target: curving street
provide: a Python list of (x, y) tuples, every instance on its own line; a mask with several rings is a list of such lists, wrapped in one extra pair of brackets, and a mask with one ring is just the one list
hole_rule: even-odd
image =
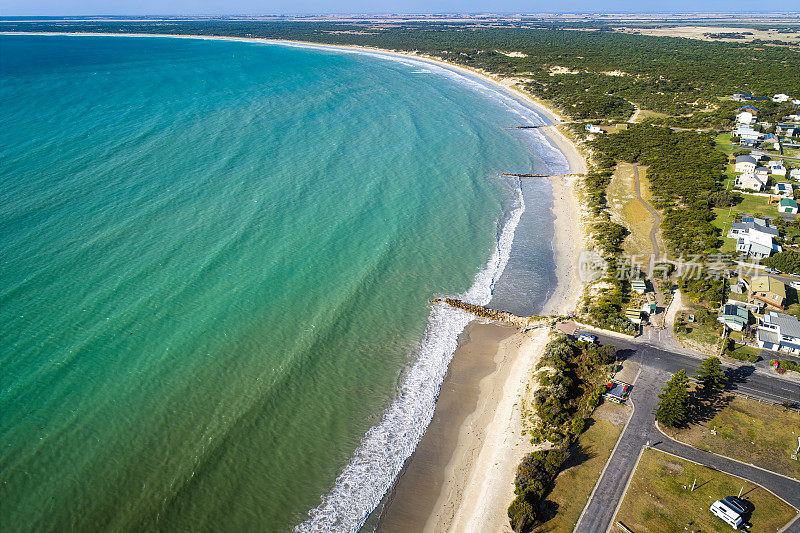
[[(604, 532), (609, 530), (643, 447), (648, 446), (697, 462), (760, 484), (800, 510), (800, 482), (768, 471), (691, 447), (666, 437), (655, 425), (654, 413), (658, 400), (657, 395), (673, 373), (685, 368), (688, 374), (695, 373), (703, 359), (676, 352), (664, 350), (651, 344), (604, 334), (598, 330), (591, 330), (603, 344), (613, 344), (621, 350), (624, 357), (641, 365), (641, 372), (634, 384), (631, 396), (634, 411), (590, 499), (581, 515), (574, 531), (582, 533)], [(774, 402), (800, 402), (800, 384), (772, 376), (747, 364), (734, 366), (724, 365), (730, 381), (730, 389), (739, 393)], [(800, 520), (796, 519), (783, 531), (800, 533)]]

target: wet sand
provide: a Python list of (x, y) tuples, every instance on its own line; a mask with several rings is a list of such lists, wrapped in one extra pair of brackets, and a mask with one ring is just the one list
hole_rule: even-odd
[(455, 531), (510, 531), (505, 511), (513, 496), (513, 480), (517, 466), (525, 454), (534, 449), (527, 436), (522, 434), (522, 398), (531, 396), (531, 374), (542, 353), (548, 337), (548, 331), (540, 330), (523, 334), (497, 324), (475, 324), (469, 332), (469, 339), (460, 345), (444, 383), (433, 420), (416, 450), (407, 463), (391, 494), (385, 499), (377, 532)]
[(395, 488), (385, 502), (378, 531), (403, 533), (423, 530), (439, 498), (445, 479), (445, 470), (456, 451), (460, 429), (469, 415), (477, 409), (481, 382), (496, 371), (495, 355), (501, 342), (518, 334), (515, 329), (506, 326), (472, 323), (467, 330), (465, 342), (460, 344), (448, 369), (433, 419), (413, 454), (409, 459), (395, 484)]

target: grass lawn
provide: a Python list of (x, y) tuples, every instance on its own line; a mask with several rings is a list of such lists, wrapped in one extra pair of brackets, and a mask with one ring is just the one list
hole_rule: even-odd
[[(722, 334), (723, 328), (721, 323), (714, 321), (713, 323), (703, 324), (696, 322), (687, 323), (685, 329), (675, 334), (679, 341), (686, 346), (694, 348), (702, 352), (714, 355), (719, 347), (719, 341)], [(685, 321), (688, 321), (688, 312), (680, 311), (676, 318), (681, 318)]]
[[(574, 465), (563, 471), (556, 478), (553, 490), (547, 497), (548, 500), (557, 504), (556, 514), (553, 518), (533, 530), (538, 533), (549, 532), (568, 532), (572, 530), (588, 500), (590, 494), (624, 427), (624, 419), (614, 420), (597, 419), (593, 417), (591, 426), (579, 436), (577, 448), (570, 460)], [(595, 412), (606, 410), (616, 410), (624, 414), (627, 407), (605, 403)]]
[(735, 151), (739, 149), (739, 145), (731, 145), (731, 134), (729, 133), (719, 134), (715, 139), (716, 149), (726, 154), (730, 155)]
[(743, 198), (742, 202), (734, 207), (734, 211), (750, 214), (756, 216), (760, 214), (770, 217), (774, 217), (778, 216), (777, 208), (769, 205), (769, 198), (748, 194), (743, 194)]
[[(727, 357), (731, 359), (743, 361), (747, 361), (749, 357), (756, 357), (760, 354), (761, 350), (747, 345), (741, 344), (737, 342), (733, 351), (732, 354), (724, 353), (722, 357)], [(732, 357), (734, 356), (741, 356), (739, 357)]]
[(721, 232), (720, 236), (723, 243), (720, 249), (720, 253), (727, 254), (733, 254), (736, 250), (736, 240), (727, 238), (727, 233), (730, 229), (732, 223), (737, 212), (735, 209), (729, 208), (714, 208), (713, 211), (717, 214), (713, 223)]
[(723, 189), (728, 190), (732, 190), (735, 183), (736, 176), (738, 175), (735, 171), (735, 164), (727, 164), (725, 172), (725, 177), (723, 181)]
[[(671, 435), (678, 440), (702, 449), (707, 450), (795, 478), (800, 480), (800, 461), (791, 459), (791, 455), (797, 448), (800, 435), (800, 413), (779, 407), (738, 396), (733, 396), (732, 400), (714, 414), (713, 418), (701, 424), (694, 424), (678, 431), (670, 430)], [(716, 426), (717, 435), (712, 435), (710, 431)]]
[[(636, 199), (633, 165), (628, 163), (619, 163), (607, 190), (607, 200), (612, 213), (612, 217), (624, 225), (630, 230), (631, 234), (627, 236), (623, 244), (625, 251), (630, 254), (644, 256), (641, 263), (646, 264), (652, 251), (649, 235), (654, 220), (643, 204)], [(649, 182), (646, 177), (646, 167), (639, 167), (640, 182), (642, 197), (649, 201), (651, 194), (649, 188)]]
[[(713, 502), (725, 496), (736, 496), (744, 485), (742, 497), (752, 503), (754, 509), (749, 521), (752, 525), (751, 532), (776, 532), (797, 514), (793, 508), (766, 490), (745, 480), (648, 448), (643, 453), (614, 522), (620, 521), (633, 531), (651, 531), (655, 532), (680, 531), (688, 524), (690, 530), (707, 532), (711, 531), (730, 532), (732, 528), (713, 515), (707, 510)], [(696, 477), (696, 488), (693, 492), (689, 490)], [(621, 531), (618, 525), (614, 531)]]
[(639, 114), (636, 121), (638, 123), (643, 122), (649, 119), (656, 118), (663, 118), (671, 116), (671, 115), (650, 110), (644, 109), (640, 109)]
[(740, 302), (747, 302), (748, 298), (746, 294), (741, 294), (730, 291), (728, 294), (728, 299)]

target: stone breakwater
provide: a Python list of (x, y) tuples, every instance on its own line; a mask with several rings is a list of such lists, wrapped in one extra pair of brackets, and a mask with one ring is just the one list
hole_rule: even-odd
[(478, 317), (509, 324), (523, 331), (544, 327), (548, 327), (559, 317), (549, 316), (520, 316), (507, 312), (489, 308), (484, 306), (473, 304), (454, 298), (433, 298), (430, 303), (443, 303), (451, 307), (468, 312)]

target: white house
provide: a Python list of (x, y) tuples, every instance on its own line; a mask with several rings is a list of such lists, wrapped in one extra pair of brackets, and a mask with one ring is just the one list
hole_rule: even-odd
[(758, 258), (767, 257), (773, 252), (781, 252), (781, 247), (773, 243), (773, 237), (778, 236), (780, 231), (775, 227), (771, 225), (764, 219), (749, 217), (743, 217), (741, 222), (735, 222), (731, 224), (731, 228), (726, 237), (736, 239), (737, 243), (736, 248), (739, 253), (752, 257)]
[(800, 322), (797, 317), (771, 311), (764, 315), (762, 323), (757, 330), (757, 338), (758, 346), (763, 349), (785, 351), (791, 353), (800, 353)]
[(769, 172), (773, 175), (778, 176), (786, 176), (786, 169), (783, 165), (781, 160), (775, 160), (768, 163)]
[(781, 103), (789, 101), (790, 97), (788, 95), (781, 93), (777, 94), (776, 94), (772, 97), (772, 101), (777, 103)]
[(741, 189), (760, 191), (764, 190), (766, 179), (761, 179), (751, 172), (747, 172), (736, 177), (734, 186)]
[(793, 99), (792, 102), (795, 105), (800, 106), (800, 99)]
[(750, 111), (744, 111), (736, 115), (736, 119), (738, 124), (750, 125), (755, 122), (755, 117)]
[(770, 224), (764, 219), (752, 217), (742, 217), (741, 222), (733, 222), (727, 236), (729, 238), (737, 238), (743, 235), (749, 235), (751, 231), (763, 233), (773, 236), (778, 236), (779, 232), (778, 228)]
[(758, 231), (751, 230), (747, 235), (738, 236), (736, 248), (739, 253), (748, 257), (759, 259), (770, 256), (773, 252), (778, 253), (783, 249), (778, 245), (773, 243), (772, 235)]
[(777, 182), (773, 187), (773, 193), (778, 196), (793, 198), (793, 185), (788, 182)]
[(750, 155), (741, 155), (736, 157), (735, 172), (742, 173), (748, 172), (753, 173), (757, 165), (757, 161), (756, 158)]
[(733, 131), (734, 135), (738, 136), (743, 140), (749, 140), (753, 141), (758, 140), (764, 135), (754, 130), (749, 126), (744, 125), (740, 125)]
[(586, 125), (586, 130), (591, 133), (601, 134), (606, 132), (603, 129), (598, 126), (590, 124)]
[(790, 178), (793, 179), (800, 179), (800, 168), (795, 168), (790, 171)]
[(754, 174), (760, 179), (766, 183), (769, 172), (767, 168), (765, 167), (757, 166), (755, 169)]

